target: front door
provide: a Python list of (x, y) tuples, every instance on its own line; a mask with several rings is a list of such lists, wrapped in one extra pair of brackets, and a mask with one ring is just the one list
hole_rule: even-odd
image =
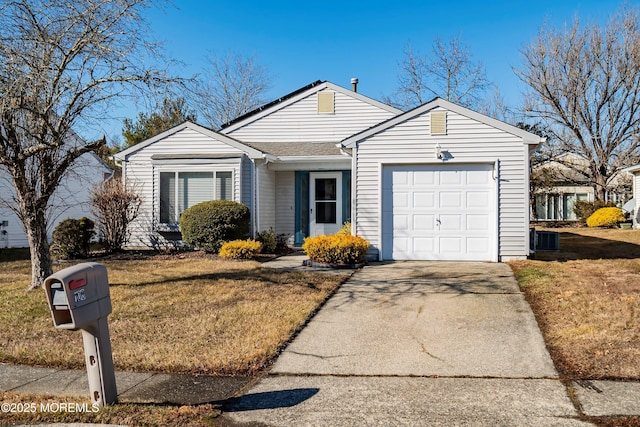
[(342, 172), (319, 172), (310, 174), (310, 201), (309, 205), (310, 209), (309, 215), (310, 221), (310, 235), (313, 236), (325, 234), (333, 234), (341, 228), (342, 224), (342, 184), (341, 180), (342, 176)]

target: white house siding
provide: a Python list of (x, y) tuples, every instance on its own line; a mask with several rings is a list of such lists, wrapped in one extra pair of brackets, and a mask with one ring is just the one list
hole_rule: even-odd
[[(154, 232), (153, 221), (159, 210), (159, 197), (155, 196), (159, 189), (157, 179), (159, 169), (166, 168), (182, 171), (214, 170), (218, 167), (233, 171), (233, 182), (234, 200), (241, 202), (241, 167), (242, 151), (191, 129), (185, 128), (127, 156), (123, 164), (123, 180), (137, 190), (142, 199), (142, 205), (140, 209), (140, 215), (131, 226), (131, 233), (130, 246), (154, 246), (168, 244), (161, 233)], [(237, 158), (196, 160), (192, 159), (166, 160), (160, 161), (152, 160), (151, 156), (160, 155), (170, 157), (184, 155), (196, 156), (200, 154), (204, 156), (227, 155), (237, 155)]]
[[(94, 219), (91, 211), (90, 194), (93, 188), (111, 175), (112, 171), (94, 155), (89, 153), (80, 157), (68, 171), (50, 201), (47, 233), (50, 241), (53, 231), (58, 223), (67, 218), (80, 218), (84, 216)], [(12, 210), (2, 207), (0, 203), (0, 248), (13, 247), (28, 247), (28, 240), (21, 222)], [(6, 203), (11, 203), (11, 196), (14, 192), (13, 185), (7, 172), (0, 170), (0, 199)], [(7, 222), (7, 226), (1, 225), (5, 221)]]
[(257, 187), (256, 201), (258, 199), (258, 212), (257, 231), (263, 231), (276, 228), (276, 205), (275, 203), (277, 190), (276, 189), (276, 173), (268, 168), (264, 162), (256, 163)]
[(275, 230), (277, 234), (284, 234), (289, 237), (293, 236), (295, 225), (295, 172), (291, 171), (281, 171), (276, 173), (276, 225)]
[(381, 200), (381, 165), (395, 163), (416, 164), (441, 163), (436, 157), (434, 147), (437, 141), (452, 157), (445, 164), (466, 163), (494, 163), (499, 160), (498, 213), (499, 259), (523, 258), (527, 255), (528, 193), (525, 172), (528, 168), (528, 148), (520, 138), (448, 110), (447, 115), (447, 135), (431, 136), (429, 112), (419, 115), (359, 142), (356, 152), (358, 168), (355, 175), (357, 220), (356, 233), (368, 240), (372, 246), (370, 256), (377, 257), (381, 242), (380, 218)]
[(257, 120), (248, 122), (245, 126), (229, 131), (220, 131), (241, 141), (254, 142), (338, 142), (345, 138), (370, 127), (393, 116), (390, 112), (337, 91), (335, 91), (335, 114), (318, 113), (317, 108), (318, 97), (317, 92)]
[(633, 176), (633, 197), (635, 200), (635, 205), (633, 213), (633, 228), (640, 228), (640, 171), (634, 171)]

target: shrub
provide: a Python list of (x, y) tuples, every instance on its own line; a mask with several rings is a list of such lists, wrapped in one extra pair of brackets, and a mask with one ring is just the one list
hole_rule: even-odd
[(598, 200), (596, 201), (587, 201), (579, 200), (575, 202), (573, 209), (577, 219), (578, 219), (584, 223), (587, 219), (589, 217), (597, 210), (604, 207), (614, 207), (616, 203), (610, 202), (606, 202)]
[(235, 240), (235, 241), (224, 243), (221, 248), (219, 254), (222, 258), (233, 259), (250, 259), (258, 255), (262, 249), (262, 245), (260, 242), (253, 240)]
[(200, 203), (185, 210), (180, 217), (180, 227), (182, 234), (182, 239), (189, 244), (209, 252), (218, 252), (223, 242), (246, 238), (250, 229), (250, 215), (248, 207), (240, 203), (226, 200), (213, 200)]
[(351, 235), (352, 233), (351, 227), (351, 223), (348, 221), (347, 220), (342, 226), (336, 233), (338, 235)]
[(79, 219), (68, 218), (60, 222), (53, 231), (51, 249), (52, 254), (57, 258), (64, 259), (73, 259), (86, 258), (89, 253), (89, 245), (91, 240), (95, 234), (93, 221), (85, 216)]
[(587, 225), (590, 227), (611, 227), (616, 226), (619, 222), (623, 222), (626, 220), (623, 213), (621, 209), (616, 207), (606, 207), (604, 208), (600, 208), (587, 218)]
[(262, 252), (270, 254), (275, 253), (278, 243), (276, 233), (271, 227), (268, 231), (266, 230), (256, 233), (256, 241), (262, 243)]
[(369, 247), (369, 242), (362, 238), (357, 236), (347, 235), (339, 235), (323, 235), (306, 238), (303, 245), (303, 249), (311, 261), (333, 264), (354, 264), (363, 262), (367, 251)]
[(118, 179), (112, 179), (97, 186), (91, 193), (91, 197), (92, 211), (96, 218), (96, 222), (106, 251), (111, 252), (120, 251), (128, 241), (130, 236), (129, 225), (138, 215), (142, 200), (135, 188), (124, 185), (122, 181)]

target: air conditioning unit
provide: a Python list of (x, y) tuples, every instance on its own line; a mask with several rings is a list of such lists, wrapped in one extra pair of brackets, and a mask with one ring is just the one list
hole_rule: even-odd
[(535, 231), (535, 249), (541, 251), (559, 251), (559, 232), (541, 231)]

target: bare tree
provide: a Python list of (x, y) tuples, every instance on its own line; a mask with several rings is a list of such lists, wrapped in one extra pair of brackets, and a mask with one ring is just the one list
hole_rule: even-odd
[(272, 78), (266, 68), (258, 63), (254, 57), (244, 57), (238, 54), (228, 54), (223, 57), (217, 57), (212, 55), (207, 58), (208, 66), (196, 84), (193, 97), (193, 105), (210, 127), (217, 128), (230, 121), (258, 107), (266, 102), (265, 95), (270, 87)]
[[(554, 144), (547, 148), (554, 153), (573, 153), (589, 161), (587, 169), (575, 172), (586, 176), (589, 183), (593, 186), (597, 200), (604, 200), (605, 195), (617, 173), (624, 167), (638, 162), (640, 153), (638, 135), (640, 128), (640, 35), (637, 9), (623, 8), (602, 27), (594, 24), (582, 26), (577, 19), (568, 27), (562, 29), (542, 28), (536, 40), (522, 50), (523, 66), (515, 72), (530, 88), (524, 111), (531, 117), (542, 120), (546, 126), (554, 135)], [(566, 163), (567, 167), (576, 169), (576, 163)]]
[(385, 101), (401, 109), (409, 109), (422, 104), (437, 96), (466, 107), (475, 107), (479, 105), (483, 95), (493, 84), (487, 79), (485, 69), (481, 62), (474, 61), (471, 51), (461, 40), (460, 35), (445, 41), (437, 37), (433, 43), (431, 55), (422, 55), (415, 53), (409, 44), (405, 49), (403, 62), (399, 65), (398, 88), (394, 94), (388, 97)]
[(80, 2), (73, 0), (8, 0), (0, 3), (0, 172), (9, 176), (15, 190), (9, 204), (22, 222), (26, 232), (31, 252), (32, 272), (31, 288), (39, 287), (52, 271), (47, 234), (47, 215), (52, 195), (80, 157), (104, 145), (104, 137), (88, 143), (75, 135), (72, 129), (89, 130), (98, 118), (105, 117), (111, 101), (128, 94), (143, 94), (145, 90), (163, 88), (172, 80), (163, 69), (149, 68), (149, 56), (163, 64), (158, 44), (149, 41), (141, 13), (151, 6), (152, 0), (89, 0)]

